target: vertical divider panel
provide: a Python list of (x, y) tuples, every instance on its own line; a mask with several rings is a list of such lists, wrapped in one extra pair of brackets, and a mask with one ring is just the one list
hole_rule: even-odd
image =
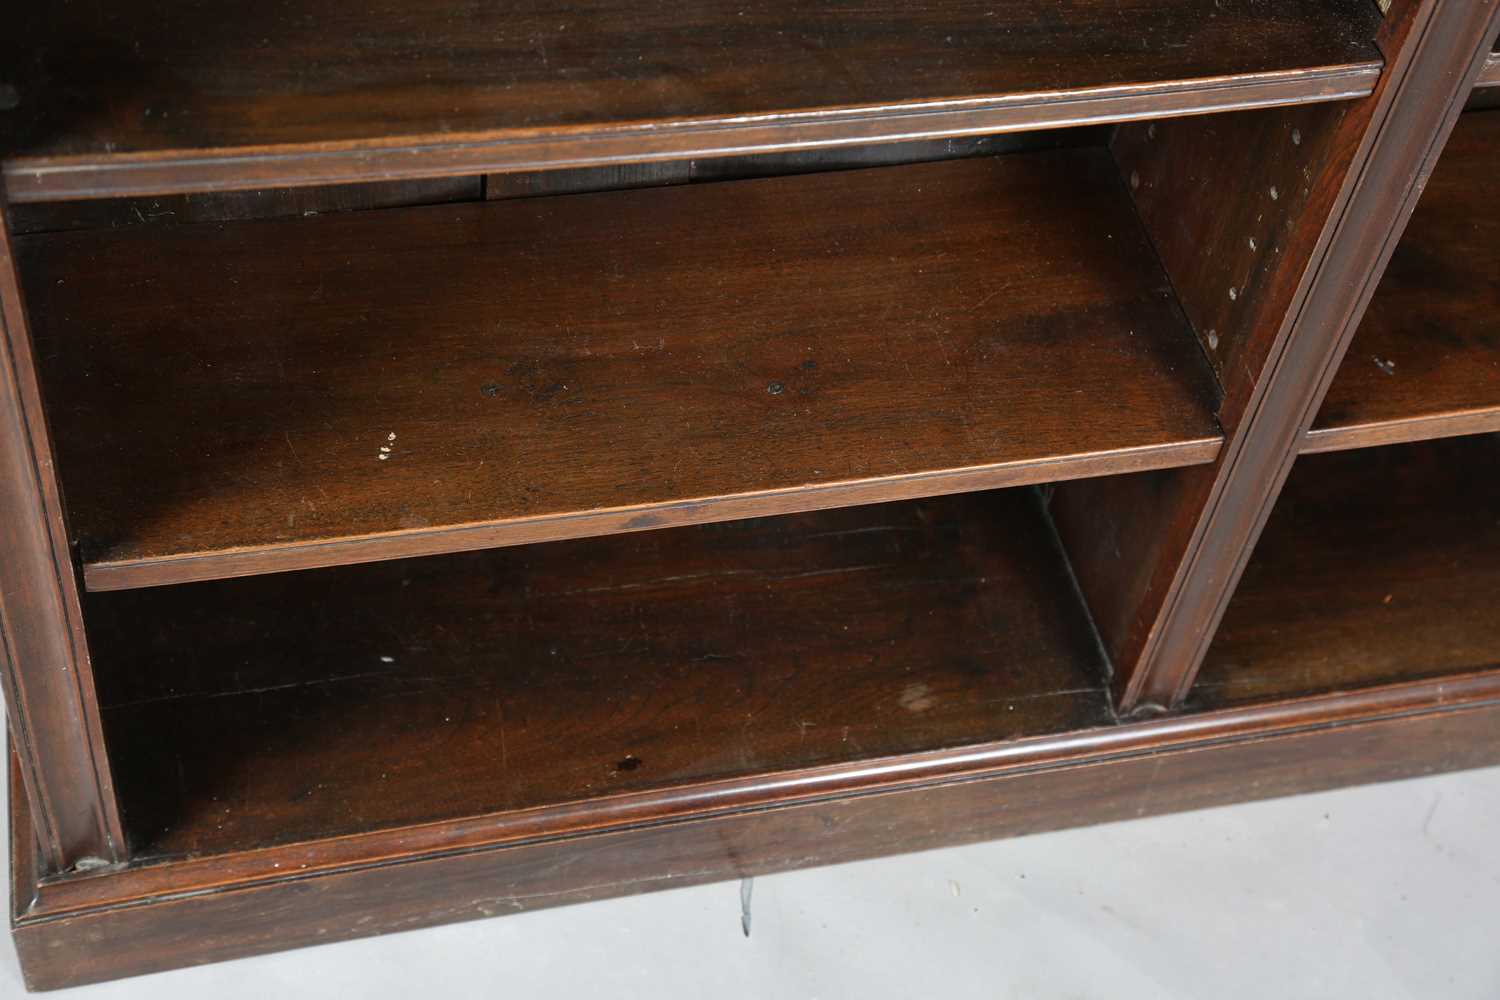
[(1251, 427), (1245, 418), (1273, 356), (1286, 339), (1286, 317), (1323, 239), (1369, 114), (1366, 105), (1344, 103), (1175, 120), (1120, 128), (1111, 146), (1122, 175), (1200, 345), (1220, 380), (1222, 394), (1218, 415), (1227, 436), (1224, 452), (1214, 465), (1155, 474), (1061, 484), (1053, 499), (1052, 512), (1115, 669), (1114, 694), (1120, 711), (1167, 706), (1173, 699), (1152, 682), (1169, 613), (1189, 578), (1186, 564), (1201, 548), (1210, 510), (1224, 499), (1232, 464), (1227, 453), (1246, 444)]
[(1387, 64), (1373, 97), (1361, 102), (1122, 126), (1113, 148), (1142, 218), (1225, 393), (1219, 414), (1227, 442), (1215, 464), (1198, 468), (1060, 485), (1052, 499), (1053, 516), (1115, 668), (1114, 693), (1120, 712), (1173, 707), (1186, 695), (1215, 626), (1376, 280), (1486, 53), (1474, 51), (1474, 38), (1493, 39), (1497, 0), (1407, 0), (1393, 4), (1377, 39)]
[(10, 730), (43, 855), (52, 871), (124, 860), (125, 846), (99, 719), (91, 668), (83, 632), (76, 573), (71, 556), (10, 241), (4, 203), (0, 202), (0, 439), (0, 641), (0, 663)]

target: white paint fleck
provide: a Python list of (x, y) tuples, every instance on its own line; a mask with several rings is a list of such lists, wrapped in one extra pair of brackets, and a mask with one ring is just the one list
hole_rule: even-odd
[(1294, 145), (1300, 145), (1302, 140), (1300, 130), (1294, 128), (1291, 135), (1292, 141)]
[(1274, 185), (1270, 187), (1269, 192), (1271, 199), (1274, 201), (1279, 199), (1279, 193), (1277, 188)]
[(379, 460), (384, 461), (389, 459), (390, 455), (386, 453), (381, 453), (377, 456)]
[(390, 664), (395, 662), (394, 657), (387, 655), (383, 655), (379, 657), (380, 662)]
[(1211, 350), (1216, 350), (1219, 343), (1219, 339), (1216, 331), (1210, 330), (1207, 336), (1207, 341), (1208, 345)]
[(1234, 287), (1230, 287), (1228, 294), (1231, 301), (1237, 301), (1237, 291)]
[(1251, 250), (1254, 251), (1258, 249), (1258, 244), (1254, 237), (1249, 237), (1248, 244)]
[(1130, 185), (1132, 189), (1137, 189), (1140, 184), (1140, 178), (1138, 172), (1132, 171), (1130, 175)]
[(900, 697), (899, 702), (902, 707), (913, 713), (919, 713), (932, 707), (936, 704), (937, 700), (930, 692), (929, 686), (924, 683), (915, 683), (907, 686)]
[(397, 436), (395, 432), (389, 432), (387, 440), (393, 442), (395, 441)]

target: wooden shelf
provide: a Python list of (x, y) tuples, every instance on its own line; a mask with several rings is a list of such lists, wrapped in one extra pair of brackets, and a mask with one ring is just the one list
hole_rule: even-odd
[(1371, 93), (1382, 65), (1373, 41), (1380, 17), (1370, 0), (1299, 0), (1269, 5), (1258, 0), (1075, 0), (1061, 16), (1053, 0), (937, 0), (870, 7), (844, 2), (733, 4), (710, 0), (626, 4), (523, 2), (469, 6), (460, 18), (444, 0), (328, 5), (302, 0), (260, 6), (250, 18), (186, 0), (121, 5), (37, 4), (17, 13), (7, 39), (26, 47), (0, 63), (11, 68), (4, 169), (8, 196), (16, 202), (275, 186), (610, 163), (1011, 130), (1360, 97)]
[(1500, 208), (1490, 194), (1491, 178), (1500, 157), (1500, 111), (1475, 111), (1462, 115), (1382, 280), (1304, 444), (1304, 452), (1326, 451), (1500, 429)]
[(1302, 458), (1298, 461), (1217, 633), (1191, 699), (1195, 708), (1208, 708), (1500, 667), (1500, 618), (1494, 611), (1500, 585), (1500, 438), (1481, 435)]
[(1216, 456), (1215, 385), (1104, 150), (1084, 149), (860, 171), (572, 197), (387, 210), (307, 219), (44, 234), (16, 240), (72, 525), (91, 590), (133, 587), (564, 538), (1199, 463)]
[(1475, 86), (1482, 88), (1487, 88), (1500, 86), (1500, 51), (1492, 53), (1487, 59)]
[(116, 781), (139, 857), (201, 855), (483, 813), (528, 810), (636, 791), (692, 797), (695, 784), (741, 777), (772, 792), (782, 771), (1099, 726), (1109, 719), (1101, 654), (1035, 490), (1022, 489), (296, 574), (89, 596), (86, 608)]

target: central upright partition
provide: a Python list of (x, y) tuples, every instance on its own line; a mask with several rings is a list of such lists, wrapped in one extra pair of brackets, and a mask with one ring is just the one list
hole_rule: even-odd
[[(4, 86), (5, 435), (7, 540), (21, 557), (0, 567), (16, 766), (25, 783), (12, 834), (39, 844), (16, 868), (16, 938), (32, 984), (51, 986), (595, 895), (948, 843), (1138, 811), (1137, 765), (1314, 729), (1347, 711), (1334, 700), (1261, 712), (1232, 699), (1176, 710), (1319, 397), (1319, 381), (1382, 258), (1432, 154), (1413, 124), (1447, 116), (1484, 61), (1473, 45), (1496, 2), (1325, 0), (940, 0), (880, 9), (845, 3), (508, 4), (282, 4), (231, 14), (179, 0), (100, 6), (34, 5), (14, 20), (27, 56)], [(1100, 787), (1021, 793), (1013, 782), (1087, 763), (1123, 776)], [(275, 899), (281, 920), (246, 935), (260, 902)], [(1181, 806), (1220, 794), (1199, 783)]]

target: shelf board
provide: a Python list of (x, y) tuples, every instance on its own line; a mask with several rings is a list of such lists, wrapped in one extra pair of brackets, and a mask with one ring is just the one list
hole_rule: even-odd
[(1105, 150), (1078, 150), (617, 193), (400, 209), (295, 220), (42, 234), (16, 240), (71, 520), (89, 589), (118, 589), (642, 529), (1208, 462), (1218, 453), (1214, 383)]
[(736, 777), (771, 795), (783, 772), (1104, 725), (1110, 719), (1101, 654), (1035, 490), (1020, 489), (294, 574), (87, 596), (86, 612), (106, 731), (137, 858), (205, 854), (632, 793), (691, 797), (696, 784)]
[(1500, 666), (1500, 618), (1494, 611), (1500, 582), (1500, 437), (1480, 435), (1306, 457), (1298, 460), (1214, 640), (1190, 701), (1200, 709), (1484, 670)]
[(1383, 64), (1373, 43), (1380, 16), (1368, 0), (1300, 0), (1269, 6), (1258, 0), (1074, 0), (1061, 15), (1055, 0), (936, 0), (871, 7), (835, 0), (730, 4), (722, 1), (560, 4), (538, 0), (467, 6), (460, 17), (447, 0), (321, 4), (306, 0), (262, 5), (250, 23), (188, 0), (127, 5), (36, 4), (16, 13), (5, 40), (18, 50), (0, 65), (14, 67), (3, 157), (8, 196), (15, 202), (279, 186), (614, 163), (1024, 129), (1361, 97), (1370, 94)]
[(1500, 160), (1500, 111), (1475, 111), (1462, 115), (1386, 271), (1302, 448), (1306, 453), (1500, 430), (1500, 208), (1491, 196), (1493, 171)]
[(1487, 88), (1500, 86), (1500, 51), (1490, 53), (1487, 58), (1476, 83), (1476, 87)]

